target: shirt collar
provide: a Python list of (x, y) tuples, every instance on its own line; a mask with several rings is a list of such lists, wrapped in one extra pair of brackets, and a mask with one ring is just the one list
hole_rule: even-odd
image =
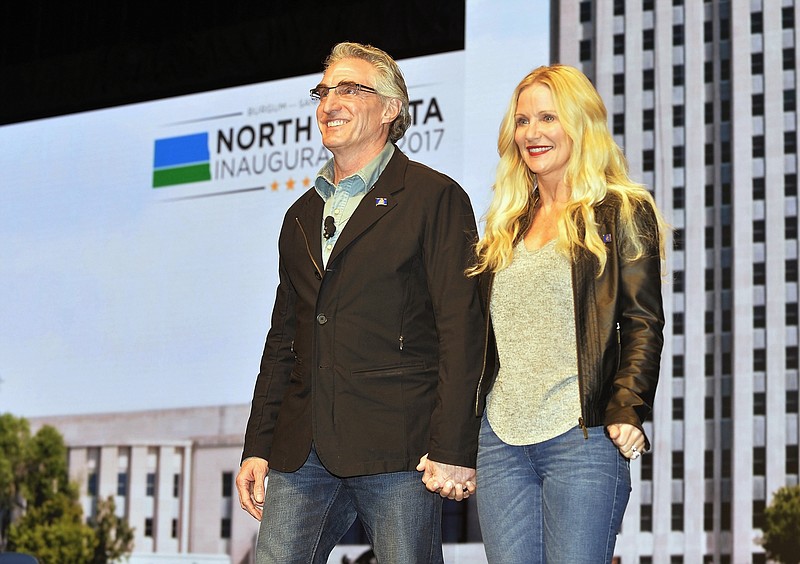
[[(380, 153), (361, 169), (352, 175), (340, 181), (339, 187), (347, 191), (350, 196), (363, 195), (367, 193), (377, 181), (394, 153), (394, 145), (388, 140)], [(334, 159), (330, 158), (319, 171), (314, 183), (315, 189), (324, 201), (333, 196), (336, 189), (334, 182)]]

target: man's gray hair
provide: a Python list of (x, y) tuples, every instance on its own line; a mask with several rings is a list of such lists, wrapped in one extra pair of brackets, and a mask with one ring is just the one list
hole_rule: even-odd
[(387, 53), (378, 48), (372, 46), (349, 42), (343, 42), (334, 46), (331, 52), (324, 62), (325, 69), (345, 58), (355, 58), (367, 61), (378, 71), (375, 88), (382, 97), (396, 99), (401, 102), (400, 112), (390, 126), (389, 138), (393, 143), (402, 138), (411, 123), (411, 119), (409, 107), (409, 98), (404, 78), (398, 65)]

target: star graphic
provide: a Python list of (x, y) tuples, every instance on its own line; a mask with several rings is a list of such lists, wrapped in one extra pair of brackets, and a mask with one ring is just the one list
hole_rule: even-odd
[(295, 181), (294, 180), (290, 178), (286, 183), (287, 189), (289, 190), (293, 190), (295, 185)]
[(303, 186), (306, 188), (308, 188), (309, 187), (311, 182), (309, 178), (307, 177), (305, 177), (302, 182)]
[(279, 185), (277, 181), (273, 181), (270, 186), (272, 191), (278, 191)]

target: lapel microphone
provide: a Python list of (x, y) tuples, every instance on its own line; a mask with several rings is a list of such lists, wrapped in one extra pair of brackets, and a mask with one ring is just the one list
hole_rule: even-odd
[(324, 226), (323, 235), (325, 239), (329, 239), (335, 234), (336, 230), (336, 226), (334, 222), (334, 218), (331, 216), (327, 216), (324, 220)]

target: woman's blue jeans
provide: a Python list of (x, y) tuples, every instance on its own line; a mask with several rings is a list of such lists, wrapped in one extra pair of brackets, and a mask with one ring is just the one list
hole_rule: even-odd
[(422, 563), (441, 564), (443, 560), (441, 538), (441, 497), (427, 490), (421, 480), (421, 474), (415, 471), (340, 478), (328, 473), (313, 448), (305, 464), (298, 471), (285, 473), (271, 470), (268, 478), (263, 515), (257, 542), (256, 564), (325, 564), (333, 548), (347, 531), (358, 515), (369, 537), (379, 563)]
[(487, 557), (490, 563), (598, 564), (611, 562), (618, 533), (631, 490), (629, 464), (607, 436), (603, 427), (588, 428), (588, 440), (579, 427), (542, 443), (523, 446), (511, 446), (498, 439), (484, 414), (480, 435), (477, 468), (478, 491), (476, 498), (481, 529)]

